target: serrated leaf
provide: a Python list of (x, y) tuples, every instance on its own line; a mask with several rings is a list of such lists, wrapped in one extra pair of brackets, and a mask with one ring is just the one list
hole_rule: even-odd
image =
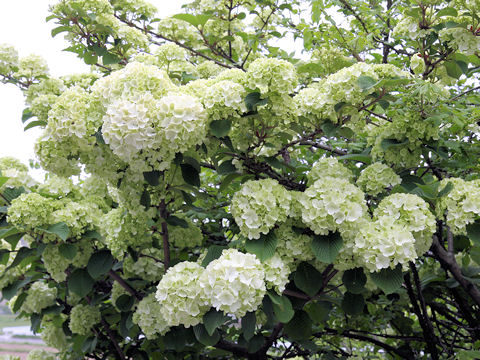
[(221, 120), (215, 120), (211, 122), (209, 126), (210, 128), (210, 133), (216, 137), (221, 138), (225, 136), (230, 132), (232, 124), (232, 121), (229, 119), (223, 119)]
[(324, 301), (316, 301), (314, 302), (310, 302), (305, 305), (305, 309), (309, 315), (312, 320), (317, 324), (322, 324), (328, 320), (330, 312), (332, 308), (332, 303)]
[(140, 204), (146, 208), (147, 209), (149, 209), (151, 205), (151, 199), (149, 191), (145, 190), (142, 193), (140, 200)]
[(36, 120), (38, 121), (33, 121), (29, 123), (29, 124), (24, 127), (24, 131), (25, 131), (34, 127), (41, 126), (46, 126), (47, 124), (47, 122), (40, 120)]
[(348, 155), (344, 155), (337, 158), (340, 160), (352, 160), (357, 162), (361, 162), (368, 165), (371, 164), (372, 160), (370, 155), (360, 154), (346, 154)]
[(57, 235), (58, 237), (64, 241), (66, 241), (70, 235), (70, 230), (67, 224), (63, 222), (60, 222), (55, 224), (48, 227), (47, 229), (43, 228), (39, 228), (39, 229), (44, 231), (44, 232)]
[(311, 248), (316, 258), (320, 261), (326, 263), (332, 263), (336, 257), (343, 245), (343, 240), (339, 233), (335, 232), (324, 236), (316, 235), (314, 236), (311, 244)]
[(260, 261), (264, 261), (270, 258), (275, 254), (275, 250), (277, 246), (277, 238), (272, 230), (267, 235), (261, 234), (260, 239), (250, 240), (246, 240), (245, 245), (245, 249), (250, 253), (255, 254)]
[(354, 293), (352, 294), (357, 294), (361, 293), (365, 289), (365, 285), (367, 281), (367, 278), (362, 268), (356, 268), (354, 269), (346, 270), (343, 275), (342, 278), (343, 283), (349, 292)]
[(242, 176), (242, 174), (234, 173), (227, 175), (223, 180), (219, 188), (220, 193), (221, 192), (225, 191), (232, 182), (232, 181), (241, 176)]
[(25, 259), (29, 257), (35, 255), (36, 251), (37, 250), (26, 247), (21, 247), (17, 252), (17, 254), (14, 259), (12, 263), (5, 270), (5, 271), (16, 266), (22, 262)]
[(51, 32), (51, 36), (54, 37), (60, 33), (63, 32), (68, 32), (72, 30), (71, 27), (67, 26), (61, 26), (54, 28)]
[(66, 243), (62, 243), (64, 244), (60, 244), (59, 249), (60, 254), (64, 257), (69, 260), (73, 260), (75, 257), (77, 253), (77, 248), (75, 245)]
[(77, 269), (68, 277), (68, 286), (69, 290), (82, 298), (86, 296), (93, 288), (94, 281), (87, 270), (83, 269)]
[(89, 260), (87, 266), (88, 274), (94, 279), (96, 279), (110, 271), (114, 263), (114, 259), (109, 250), (100, 250), (92, 255)]
[(475, 245), (480, 246), (480, 221), (478, 221), (472, 224), (468, 224), (466, 227), (467, 234), (469, 238)]
[(320, 289), (322, 285), (323, 281), (322, 276), (313, 266), (303, 261), (297, 268), (294, 275), (294, 282), (297, 287), (311, 297), (315, 296)]
[(83, 56), (84, 62), (88, 65), (95, 65), (98, 61), (98, 56), (94, 53), (96, 52), (85, 52)]
[(23, 110), (21, 119), (22, 121), (22, 123), (24, 123), (29, 119), (35, 116), (31, 111), (29, 108), (27, 108)]
[(365, 305), (365, 301), (364, 297), (360, 294), (354, 294), (350, 292), (346, 292), (344, 295), (341, 305), (342, 309), (344, 310), (346, 314), (353, 315), (358, 315), (362, 313)]
[(235, 173), (237, 170), (235, 166), (233, 165), (232, 160), (228, 160), (223, 162), (219, 165), (217, 170), (219, 175), (225, 175)]
[(289, 299), (285, 296), (283, 296), (269, 292), (267, 294), (272, 302), (273, 311), (276, 319), (280, 322), (284, 323), (288, 323), (292, 319), (294, 315), (294, 311), (291, 303)]
[(167, 224), (173, 226), (177, 226), (183, 228), (188, 228), (189, 226), (187, 221), (183, 219), (173, 215), (170, 215), (166, 220)]
[(312, 322), (310, 318), (306, 312), (302, 310), (296, 312), (292, 319), (285, 325), (284, 329), (287, 335), (294, 340), (304, 340), (309, 338), (312, 334)]
[(90, 231), (88, 231), (84, 233), (82, 237), (85, 239), (91, 239), (102, 240), (102, 238), (101, 234), (94, 230)]
[(208, 249), (207, 253), (203, 260), (201, 265), (205, 268), (210, 262), (217, 259), (221, 256), (223, 251), (227, 247), (223, 246), (215, 245), (211, 245)]
[(214, 346), (220, 339), (220, 335), (218, 331), (216, 330), (213, 331), (212, 335), (209, 335), (204, 325), (203, 324), (199, 324), (195, 326), (194, 325), (193, 329), (196, 339), (201, 343), (206, 346)]
[(437, 197), (440, 198), (445, 196), (449, 194), (453, 188), (454, 187), (452, 183), (450, 182), (448, 182), (446, 186), (437, 194)]
[(256, 321), (256, 317), (255, 312), (248, 312), (241, 320), (241, 324), (242, 328), (243, 336), (247, 341), (251, 339), (255, 333)]
[(376, 85), (377, 81), (371, 77), (361, 75), (363, 76), (359, 76), (357, 80), (357, 83), (362, 90), (364, 90), (364, 91), (369, 89)]
[(144, 172), (143, 175), (145, 180), (149, 185), (154, 186), (158, 186), (160, 182), (159, 181), (159, 177), (160, 179), (161, 172), (156, 170), (152, 170), (154, 171)]
[(268, 103), (268, 99), (263, 99), (261, 98), (261, 94), (258, 92), (253, 92), (246, 95), (245, 99), (245, 103), (248, 111), (256, 111), (257, 106), (262, 106), (267, 104)]
[(438, 17), (447, 16), (457, 17), (458, 16), (458, 12), (456, 9), (449, 7), (442, 9), (437, 12), (437, 15)]
[(122, 60), (118, 56), (109, 52), (106, 52), (102, 57), (102, 61), (103, 65), (110, 65), (119, 63)]
[(200, 187), (200, 179), (199, 172), (192, 165), (188, 164), (181, 164), (181, 170), (182, 176), (185, 182), (190, 185), (197, 187)]
[(2, 294), (2, 299), (10, 300), (12, 298), (17, 294), (18, 290), (25, 286), (26, 285), (31, 282), (31, 278), (25, 278), (27, 279), (19, 280), (15, 281), (9, 285), (3, 288), (1, 292)]
[(22, 194), (25, 193), (25, 188), (23, 187), (19, 187), (17, 188), (6, 188), (3, 192), (3, 196), (7, 201), (11, 203), (11, 202)]
[(116, 301), (115, 304), (118, 309), (123, 312), (127, 312), (130, 311), (135, 302), (135, 299), (131, 296), (126, 294), (122, 294)]
[(216, 329), (220, 326), (227, 320), (228, 320), (228, 317), (223, 314), (223, 312), (215, 310), (216, 309), (212, 309), (206, 313), (203, 317), (203, 323), (207, 332), (209, 336), (212, 336)]
[(205, 25), (205, 24), (211, 17), (212, 16), (206, 15), (202, 15), (182, 14), (177, 14), (172, 16), (173, 18), (185, 21), (196, 27)]
[(370, 273), (370, 276), (374, 283), (387, 295), (396, 292), (401, 286), (403, 282), (402, 268), (401, 265), (397, 265), (395, 269), (387, 268), (388, 269), (383, 269), (378, 272)]
[(400, 141), (395, 139), (383, 139), (381, 142), (381, 148), (385, 151), (386, 151), (392, 147), (400, 147), (408, 144), (409, 142), (409, 140)]

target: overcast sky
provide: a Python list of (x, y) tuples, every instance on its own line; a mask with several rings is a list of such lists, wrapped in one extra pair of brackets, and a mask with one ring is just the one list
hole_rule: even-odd
[[(70, 45), (63, 39), (63, 35), (59, 34), (55, 38), (51, 38), (51, 29), (55, 27), (54, 21), (46, 23), (45, 18), (49, 15), (48, 10), (49, 5), (58, 3), (54, 0), (0, 0), (0, 14), (3, 14), (0, 24), (0, 44), (9, 44), (14, 46), (22, 57), (33, 53), (40, 55), (47, 60), (51, 75), (58, 76), (75, 73), (87, 72), (89, 68), (75, 54), (61, 51)], [(33, 144), (42, 131), (38, 128), (33, 128), (24, 132), (21, 120), (21, 115), (25, 106), (22, 92), (12, 84), (0, 84), (0, 157), (7, 156), (13, 156), (28, 164), (28, 160), (34, 158)], [(150, 0), (159, 10), (159, 16), (163, 17), (181, 12), (181, 6), (186, 0)]]

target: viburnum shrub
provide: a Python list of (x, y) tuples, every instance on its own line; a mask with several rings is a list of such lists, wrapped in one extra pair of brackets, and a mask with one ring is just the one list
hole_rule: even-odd
[[(397, 0), (377, 1), (196, 0), (184, 6), (183, 13), (159, 20), (155, 7), (141, 0), (62, 0), (50, 8), (49, 20), (57, 25), (51, 35), (63, 34), (73, 52), (92, 67), (90, 73), (51, 77), (46, 62), (36, 55), (20, 57), (12, 46), (0, 44), (0, 80), (15, 84), (24, 92), (27, 106), (22, 115), (26, 128), (42, 127), (43, 133), (35, 145), (38, 164), (48, 173), (44, 182), (34, 181), (25, 165), (10, 157), (0, 158), (0, 289), (16, 316), (30, 319), (32, 330), (58, 352), (33, 350), (28, 359), (289, 359), (480, 359), (480, 94), (480, 1)], [(282, 48), (286, 38), (298, 48), (292, 54)]]

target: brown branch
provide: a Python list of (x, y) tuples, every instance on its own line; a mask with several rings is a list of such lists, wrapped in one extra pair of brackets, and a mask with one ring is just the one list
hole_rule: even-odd
[(480, 88), (480, 86), (476, 86), (478, 87), (475, 87), (471, 89), (465, 91), (450, 99), (447, 101), (449, 102), (453, 101), (459, 98), (464, 95), (476, 90), (479, 90)]
[(436, 258), (440, 263), (443, 268), (451, 273), (455, 279), (472, 299), (476, 304), (476, 305), (480, 307), (480, 292), (477, 287), (463, 276), (461, 269), (457, 263), (454, 256), (448, 253), (441, 245), (437, 236), (434, 235), (431, 249)]
[(160, 211), (160, 216), (161, 216), (163, 220), (161, 224), (163, 244), (164, 258), (164, 267), (165, 273), (168, 269), (170, 264), (170, 249), (169, 242), (168, 227), (166, 221), (166, 220), (168, 216), (166, 208), (166, 204), (164, 199), (162, 199), (160, 205), (159, 209)]
[(109, 276), (116, 281), (128, 292), (138, 300), (142, 300), (142, 296), (134, 289), (119, 275), (113, 270), (109, 270)]

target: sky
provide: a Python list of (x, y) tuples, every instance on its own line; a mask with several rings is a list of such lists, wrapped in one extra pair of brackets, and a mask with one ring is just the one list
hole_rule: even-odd
[[(76, 73), (88, 72), (89, 67), (73, 53), (61, 51), (70, 45), (63, 39), (63, 35), (59, 34), (55, 38), (51, 38), (51, 31), (55, 26), (54, 21), (46, 22), (49, 6), (58, 2), (54, 0), (0, 0), (0, 14), (4, 14), (0, 23), (0, 44), (9, 44), (14, 46), (22, 57), (31, 54), (37, 54), (46, 59), (50, 69), (50, 73), (54, 76), (59, 76)], [(17, 158), (26, 164), (35, 157), (33, 148), (35, 140), (43, 131), (39, 128), (34, 128), (24, 132), (21, 117), (22, 112), (25, 107), (23, 94), (17, 87), (11, 84), (0, 84), (0, 157), (12, 156)], [(184, 0), (150, 0), (159, 10), (159, 17), (164, 17), (181, 12), (181, 4), (188, 2)], [(41, 181), (42, 172), (34, 171), (32, 175)]]

